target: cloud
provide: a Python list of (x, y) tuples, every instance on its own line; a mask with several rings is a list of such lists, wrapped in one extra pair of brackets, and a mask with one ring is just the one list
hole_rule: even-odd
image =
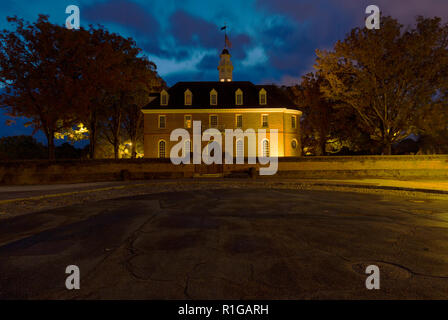
[[(171, 15), (169, 20), (170, 22), (169, 32), (175, 39), (177, 44), (185, 46), (197, 47), (207, 49), (218, 49), (224, 47), (224, 35), (219, 26), (208, 21), (200, 17), (194, 16), (183, 10), (178, 10)], [(233, 35), (229, 35), (233, 48), (231, 53), (236, 57), (241, 58), (245, 56), (245, 50), (251, 42), (249, 35), (240, 33)]]
[(144, 6), (133, 2), (121, 0), (112, 0), (107, 2), (92, 5), (82, 9), (81, 16), (94, 23), (114, 23), (132, 30), (138, 35), (150, 35), (157, 36), (160, 31), (160, 27), (158, 21), (148, 12)]
[(241, 60), (241, 65), (245, 67), (250, 66), (255, 66), (260, 64), (264, 64), (266, 63), (268, 59), (263, 48), (264, 47), (258, 46), (249, 50), (246, 57), (242, 62)]
[(219, 61), (219, 56), (217, 51), (215, 54), (208, 54), (203, 57), (201, 61), (197, 64), (197, 68), (200, 70), (217, 70), (217, 68)]

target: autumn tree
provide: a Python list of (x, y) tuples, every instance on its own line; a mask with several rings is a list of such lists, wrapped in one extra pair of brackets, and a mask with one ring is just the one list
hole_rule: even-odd
[(317, 155), (326, 155), (326, 143), (330, 137), (333, 126), (333, 116), (335, 112), (333, 109), (330, 101), (324, 97), (320, 90), (320, 85), (323, 79), (318, 77), (314, 73), (310, 73), (302, 77), (302, 82), (298, 85), (288, 88), (295, 102), (303, 112), (301, 125), (302, 135), (302, 146), (314, 149)]
[(54, 133), (72, 126), (76, 120), (75, 109), (79, 101), (77, 97), (81, 87), (81, 78), (74, 59), (82, 48), (75, 45), (76, 33), (63, 27), (48, 23), (48, 16), (40, 15), (37, 21), (32, 24), (12, 16), (7, 19), (16, 29), (12, 31), (4, 30), (0, 32), (0, 83), (5, 87), (5, 91), (0, 95), (0, 107), (7, 109), (8, 113), (13, 116), (24, 116), (31, 119), (31, 124), (35, 130), (42, 130), (47, 138), (49, 159), (55, 159)]
[(324, 78), (315, 73), (309, 73), (301, 78), (301, 83), (290, 87), (286, 87), (286, 92), (299, 108), (302, 112), (301, 123), (301, 131), (302, 145), (305, 154), (324, 155), (336, 153), (343, 151), (355, 153), (369, 153), (370, 144), (366, 144), (365, 133), (359, 125), (357, 116), (351, 109), (345, 108), (341, 108), (339, 102), (325, 97), (320, 88), (325, 80)]
[(164, 81), (159, 77), (156, 71), (156, 65), (145, 58), (143, 58), (136, 61), (133, 75), (134, 75), (133, 84), (128, 93), (128, 99), (123, 111), (123, 120), (122, 125), (125, 132), (131, 143), (131, 158), (135, 158), (137, 153), (136, 151), (137, 143), (143, 139), (143, 114), (141, 111), (142, 107), (148, 104), (155, 96), (151, 95), (162, 90), (166, 85)]
[(84, 53), (80, 56), (78, 60), (82, 70), (83, 84), (86, 94), (89, 98), (86, 108), (82, 108), (78, 116), (80, 120), (86, 127), (89, 133), (89, 156), (91, 159), (95, 158), (95, 151), (101, 122), (109, 120), (114, 116), (114, 110), (110, 109), (115, 98), (116, 100), (117, 91), (123, 82), (121, 78), (122, 70), (123, 54), (117, 47), (117, 42), (125, 39), (102, 28), (97, 28), (91, 27), (84, 41)]
[(116, 57), (117, 64), (111, 67), (107, 72), (117, 79), (105, 88), (106, 96), (104, 103), (106, 117), (103, 117), (100, 121), (101, 135), (113, 146), (115, 159), (119, 159), (119, 149), (124, 136), (127, 134), (131, 142), (133, 156), (135, 157), (135, 148), (137, 137), (142, 126), (142, 117), (141, 108), (149, 102), (150, 97), (150, 93), (160, 86), (162, 81), (156, 72), (156, 65), (140, 54), (141, 50), (137, 48), (135, 42), (131, 39), (126, 39), (111, 33), (109, 36), (109, 41), (112, 46), (113, 52)]
[[(142, 57), (139, 49), (131, 38), (124, 38), (101, 27), (91, 27), (87, 29), (72, 30), (49, 23), (47, 16), (40, 15), (36, 23), (31, 24), (15, 17), (7, 20), (15, 26), (14, 32), (5, 30), (0, 33), (0, 83), (6, 88), (0, 95), (0, 106), (8, 109), (10, 115), (29, 117), (35, 130), (42, 130), (48, 139), (49, 159), (54, 159), (54, 138), (68, 137), (73, 140), (84, 138), (88, 132), (89, 146), (89, 157), (94, 159), (99, 129), (106, 128), (109, 139), (114, 146), (117, 158), (123, 124), (122, 118), (123, 110), (130, 105), (137, 105), (141, 108), (144, 98), (148, 99), (149, 90), (142, 91), (142, 81), (147, 81), (147, 87), (155, 77), (159, 79), (155, 71), (155, 65)], [(81, 133), (74, 126), (85, 128)]]
[(326, 80), (320, 88), (327, 98), (340, 101), (342, 106), (353, 109), (357, 114), (363, 126), (372, 139), (380, 143), (384, 154), (390, 154), (392, 144), (403, 139), (416, 130), (417, 118), (421, 111), (430, 108), (441, 101), (437, 94), (446, 77), (448, 34), (448, 27), (441, 24), (440, 18), (426, 19), (419, 16), (416, 26), (405, 30), (396, 20), (389, 17), (382, 17), (380, 30), (373, 30), (354, 28), (344, 41), (338, 41), (332, 51), (317, 51), (318, 56), (316, 65), (317, 73)]

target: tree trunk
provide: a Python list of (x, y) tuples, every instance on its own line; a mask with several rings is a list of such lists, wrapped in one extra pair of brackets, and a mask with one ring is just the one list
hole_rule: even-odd
[(48, 159), (51, 160), (55, 160), (55, 151), (54, 136), (54, 132), (50, 130), (48, 134), (47, 135), (48, 154)]
[(327, 155), (326, 154), (326, 141), (325, 139), (321, 139), (319, 142), (320, 155), (323, 156)]
[(136, 158), (136, 139), (134, 136), (131, 140), (132, 145), (131, 146), (131, 158), (134, 159)]
[(118, 159), (119, 157), (119, 149), (121, 140), (120, 137), (121, 116), (121, 103), (120, 105), (120, 109), (118, 109), (116, 116), (114, 120), (115, 124), (114, 123), (113, 134), (114, 155), (115, 159)]
[(392, 153), (392, 144), (390, 142), (386, 141), (383, 148), (383, 155), (391, 155)]
[(119, 159), (119, 143), (115, 137), (114, 142), (114, 158), (115, 160)]
[(94, 159), (95, 157), (96, 136), (97, 135), (96, 128), (97, 126), (96, 115), (94, 112), (91, 116), (90, 122), (89, 135), (89, 155), (90, 159)]

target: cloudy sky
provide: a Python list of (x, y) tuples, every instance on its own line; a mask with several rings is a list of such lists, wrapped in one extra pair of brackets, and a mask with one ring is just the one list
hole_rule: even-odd
[[(91, 24), (100, 24), (113, 31), (127, 37), (133, 37), (149, 58), (157, 64), (159, 74), (171, 85), (178, 81), (201, 80), (218, 80), (217, 66), (219, 52), (223, 49), (224, 37), (220, 27), (226, 24), (232, 45), (231, 53), (234, 66), (234, 80), (248, 80), (258, 84), (265, 83), (288, 84), (297, 83), (302, 75), (312, 70), (315, 57), (315, 49), (331, 48), (336, 41), (343, 38), (350, 29), (357, 26), (363, 26), (366, 15), (365, 8), (372, 3), (378, 5), (383, 14), (395, 17), (404, 25), (412, 24), (418, 14), (428, 17), (441, 16), (446, 23), (448, 19), (448, 0), (270, 0), (105, 0), (101, 1), (89, 0), (41, 0), (37, 1), (13, 0), (1, 0), (0, 5), (0, 29), (9, 28), (5, 17), (16, 15), (30, 21), (36, 20), (38, 14), (48, 14), (52, 22), (63, 25), (67, 16), (64, 9), (69, 5), (76, 5), (80, 8), (81, 26), (86, 27)], [(4, 127), (4, 119), (0, 118), (0, 135), (12, 135), (31, 132), (23, 129), (20, 120), (15, 126)]]

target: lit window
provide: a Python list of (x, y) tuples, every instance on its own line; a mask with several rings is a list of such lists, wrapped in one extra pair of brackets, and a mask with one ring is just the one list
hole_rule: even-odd
[(243, 105), (243, 91), (242, 93), (241, 89), (237, 89), (235, 94), (236, 100), (236, 105)]
[(212, 128), (216, 128), (218, 125), (218, 116), (216, 115), (210, 115), (210, 127)]
[(186, 140), (184, 143), (184, 147), (182, 156), (183, 158), (187, 156), (185, 155), (189, 156), (187, 155), (192, 152), (192, 145), (190, 141), (191, 140)]
[(161, 105), (168, 105), (168, 93), (164, 90), (162, 90), (161, 95)]
[(187, 128), (191, 128), (192, 122), (192, 116), (190, 115), (185, 115), (184, 118), (184, 127)]
[(187, 89), (184, 94), (184, 104), (187, 105), (192, 105), (192, 94), (190, 90), (188, 89)]
[(292, 148), (295, 149), (297, 148), (297, 140), (293, 139), (291, 143)]
[(243, 124), (243, 119), (241, 114), (237, 114), (239, 115), (236, 115), (236, 127), (238, 128), (242, 128)]
[(270, 152), (269, 141), (266, 139), (265, 138), (262, 142), (262, 156), (264, 157), (268, 157), (270, 156)]
[(236, 157), (244, 157), (244, 141), (241, 139), (240, 139), (236, 141)]
[(296, 127), (296, 117), (294, 114), (291, 118), (291, 125), (294, 130)]
[(159, 142), (158, 149), (158, 154), (159, 158), (165, 158), (166, 152), (166, 142), (164, 140), (160, 140)]
[(261, 89), (259, 93), (259, 101), (260, 105), (266, 105), (267, 103), (267, 97), (265, 89)]
[(164, 115), (159, 115), (159, 123), (158, 127), (161, 129), (167, 128), (166, 127), (166, 116)]
[(214, 88), (210, 93), (210, 105), (214, 105), (215, 107), (217, 104), (217, 92)]
[(262, 127), (268, 127), (268, 116), (267, 114), (263, 114), (262, 117)]

